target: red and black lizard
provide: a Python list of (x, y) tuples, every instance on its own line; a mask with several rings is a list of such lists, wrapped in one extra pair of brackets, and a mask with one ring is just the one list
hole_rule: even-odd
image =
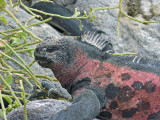
[[(69, 107), (67, 111), (63, 110), (51, 119), (54, 120), (88, 120), (92, 119), (97, 116), (102, 119), (107, 120), (107, 119), (116, 120), (159, 120), (160, 118), (160, 65), (159, 61), (153, 61), (146, 58), (135, 56), (111, 56), (112, 48), (110, 44), (102, 35), (94, 32), (86, 34), (82, 37), (75, 39), (68, 37), (64, 37), (60, 39), (54, 37), (48, 38), (44, 41), (38, 45), (35, 51), (35, 58), (38, 63), (43, 67), (50, 68), (63, 87), (67, 89), (70, 94), (72, 95), (74, 104)], [(41, 84), (46, 87), (50, 85), (46, 82)]]

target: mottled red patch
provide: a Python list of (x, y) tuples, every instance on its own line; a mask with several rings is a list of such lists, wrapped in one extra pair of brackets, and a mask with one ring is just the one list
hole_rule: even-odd
[[(80, 80), (86, 77), (90, 78), (91, 80), (91, 84), (94, 84), (98, 86), (103, 89), (105, 89), (109, 84), (113, 84), (113, 85), (118, 87), (121, 89), (120, 93), (122, 94), (121, 97), (120, 94), (110, 100), (112, 101), (116, 101), (118, 105), (119, 106), (115, 109), (110, 109), (109, 104), (107, 104), (108, 106), (106, 107), (108, 112), (112, 113), (112, 119), (117, 119), (121, 120), (124, 119), (122, 115), (122, 113), (133, 111), (134, 112), (131, 118), (128, 119), (133, 120), (145, 120), (147, 119), (149, 114), (157, 112), (160, 110), (160, 76), (154, 73), (152, 73), (141, 71), (137, 71), (126, 66), (122, 67), (123, 66), (114, 65), (110, 63), (103, 61), (105, 62), (101, 62), (98, 60), (89, 58), (86, 53), (82, 52), (83, 51), (78, 51), (77, 54), (77, 58), (74, 63), (69, 66), (70, 67), (65, 69), (70, 71), (66, 73), (71, 75), (70, 79), (60, 82), (66, 85), (68, 81), (72, 81), (74, 75), (74, 81), (75, 83)], [(141, 83), (142, 83), (143, 87), (139, 89), (135, 90), (133, 86), (137, 81)], [(133, 94), (129, 94), (128, 95), (127, 90), (122, 91), (124, 86), (128, 86), (128, 91)], [(126, 98), (125, 100), (122, 98)], [(76, 71), (79, 70), (78, 72)], [(127, 96), (130, 95), (129, 97)], [(101, 110), (104, 111), (106, 110)]]

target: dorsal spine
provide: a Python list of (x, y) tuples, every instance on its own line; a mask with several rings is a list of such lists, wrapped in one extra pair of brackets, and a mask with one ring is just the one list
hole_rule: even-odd
[(112, 44), (111, 43), (107, 41), (107, 37), (108, 39), (107, 35), (103, 34), (105, 33), (101, 33), (89, 31), (87, 33), (86, 31), (83, 35), (82, 37), (81, 35), (81, 41), (84, 42), (85, 42), (93, 46), (94, 46), (100, 50), (107, 53), (107, 54), (111, 54), (115, 52), (113, 50), (112, 48)]

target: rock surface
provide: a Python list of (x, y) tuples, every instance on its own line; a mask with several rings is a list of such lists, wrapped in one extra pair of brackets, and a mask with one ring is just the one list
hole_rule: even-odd
[[(61, 110), (66, 108), (66, 107), (71, 105), (71, 103), (67, 102), (67, 101), (51, 99), (43, 99), (45, 100), (40, 100), (32, 101), (27, 104), (27, 111), (28, 117), (27, 115), (27, 120), (50, 120), (50, 116), (52, 116), (52, 115), (57, 113)], [(7, 120), (24, 120), (24, 118), (23, 107), (19, 107), (18, 109), (13, 110), (9, 113), (7, 115)]]

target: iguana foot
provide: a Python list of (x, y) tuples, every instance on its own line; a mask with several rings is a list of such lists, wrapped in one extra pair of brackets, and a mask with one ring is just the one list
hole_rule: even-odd
[(47, 93), (45, 91), (41, 91), (36, 85), (34, 86), (33, 87), (30, 91), (29, 93), (32, 94), (26, 99), (33, 101), (31, 100), (43, 99), (48, 97)]
[(33, 87), (30, 92), (31, 96), (28, 97), (29, 100), (41, 99), (49, 97), (50, 98), (57, 99), (61, 98), (62, 100), (63, 98), (69, 101), (71, 101), (72, 98), (71, 97), (67, 91), (63, 88), (61, 86), (58, 82), (49, 81), (45, 80), (44, 79), (41, 83), (42, 87), (47, 91), (42, 91), (36, 86)]
[(48, 96), (51, 98), (58, 99), (59, 98), (63, 98), (69, 101), (71, 101), (72, 98), (71, 97), (67, 91), (63, 88), (62, 88), (60, 84), (55, 82), (44, 80), (41, 82), (42, 87), (46, 89), (48, 92)]

